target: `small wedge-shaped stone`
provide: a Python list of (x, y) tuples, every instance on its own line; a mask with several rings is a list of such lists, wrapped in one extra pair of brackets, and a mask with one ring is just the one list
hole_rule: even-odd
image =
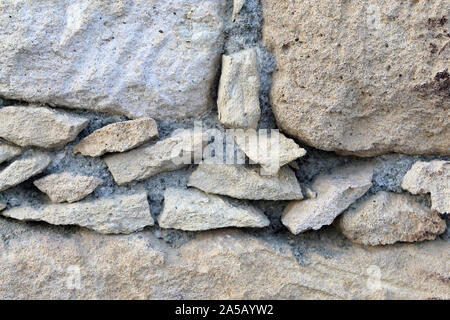
[(146, 226), (150, 226), (154, 224), (147, 199), (146, 192), (132, 195), (123, 195), (112, 198), (102, 198), (92, 201), (85, 201), (68, 204), (45, 204), (38, 208), (26, 206), (15, 207), (2, 212), (2, 215), (20, 220), (29, 221), (44, 221), (51, 224), (58, 225), (76, 225), (88, 228), (96, 231), (100, 233), (111, 234), (127, 234), (141, 230)]
[(120, 185), (137, 180), (142, 180), (163, 172), (178, 170), (192, 163), (192, 157), (196, 157), (201, 159), (203, 148), (206, 143), (206, 132), (188, 129), (176, 132), (170, 137), (149, 146), (145, 146), (125, 153), (106, 156), (104, 160), (113, 176), (115, 181)]
[(79, 142), (73, 149), (74, 153), (80, 153), (85, 156), (97, 157), (106, 153), (117, 152), (124, 152), (130, 150), (158, 137), (158, 130), (156, 121), (151, 118), (140, 118), (140, 119), (114, 123), (97, 130)]
[(271, 130), (270, 133), (266, 130), (260, 130), (258, 131), (251, 129), (240, 132), (240, 131), (236, 129), (235, 139), (236, 143), (243, 152), (255, 163), (260, 164), (263, 170), (261, 174), (276, 174), (281, 167), (306, 154), (306, 150), (298, 146), (293, 140), (286, 137), (277, 130)]
[(282, 222), (294, 235), (311, 229), (317, 230), (326, 225), (330, 225), (336, 217), (349, 207), (354, 202), (366, 193), (372, 184), (373, 168), (373, 164), (362, 164), (360, 165), (351, 165), (337, 168), (329, 174), (323, 174), (318, 176), (312, 184), (312, 189), (317, 193), (317, 197), (302, 201), (294, 201), (288, 204), (283, 213), (282, 218)]
[(6, 161), (8, 161), (21, 154), (22, 150), (21, 148), (14, 146), (10, 145), (0, 141), (0, 164)]
[(57, 111), (46, 107), (24, 106), (8, 106), (0, 109), (0, 137), (20, 146), (35, 146), (43, 148), (53, 148), (62, 146), (75, 139), (81, 130), (83, 130), (89, 123), (89, 119), (70, 114), (63, 111)]
[(431, 208), (436, 211), (443, 214), (450, 214), (450, 161), (442, 161), (436, 160), (429, 162), (416, 162), (403, 178), (402, 184), (402, 188), (414, 194), (419, 194), (430, 193), (431, 195), (432, 207)]
[(243, 165), (209, 164), (200, 164), (196, 170), (190, 175), (188, 186), (195, 187), (205, 192), (210, 193), (224, 195), (239, 199), (260, 200), (285, 200), (302, 199), (303, 197), (300, 187), (294, 172), (288, 167), (283, 167), (276, 176), (262, 176), (259, 172), (259, 168), (250, 168)]
[(96, 177), (76, 175), (69, 173), (63, 173), (61, 174), (52, 174), (38, 180), (34, 181), (34, 185), (41, 191), (48, 195), (52, 202), (56, 203), (67, 202), (72, 203), (82, 199), (93, 192), (97, 187), (103, 183), (102, 179)]
[(224, 55), (222, 59), (222, 72), (219, 84), (218, 95), (218, 111), (219, 121), (227, 127), (236, 128), (252, 128), (256, 130), (261, 113), (259, 101), (260, 79), (257, 55), (255, 49), (249, 49), (232, 54), (229, 56)]
[(48, 154), (43, 152), (39, 152), (35, 151), (25, 155), (24, 157), (13, 162), (5, 168), (0, 172), (0, 191), (3, 191), (19, 184), (40, 173), (49, 165), (53, 158)]
[(159, 219), (159, 227), (166, 228), (179, 229), (189, 231), (197, 231), (230, 227), (250, 227), (259, 228), (268, 226), (270, 223), (267, 217), (260, 211), (247, 204), (215, 195), (211, 195), (195, 189), (183, 189), (167, 188), (164, 194), (164, 207)]
[(0, 211), (3, 211), (6, 207), (6, 205), (1, 203), (0, 204)]
[(232, 20), (233, 22), (238, 14), (239, 14), (243, 7), (245, 3), (245, 0), (234, 0), (233, 5)]
[(413, 196), (406, 194), (398, 194), (381, 191), (367, 199), (356, 208), (349, 210), (336, 220), (336, 225), (342, 232), (345, 236), (354, 242), (366, 245), (381, 245), (392, 244), (396, 242), (413, 242), (434, 239), (446, 230), (446, 225), (445, 220), (441, 219), (438, 214), (415, 200)]

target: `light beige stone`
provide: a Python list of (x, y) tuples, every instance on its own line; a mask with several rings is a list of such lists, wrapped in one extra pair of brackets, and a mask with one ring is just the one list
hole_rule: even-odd
[(115, 123), (106, 126), (93, 132), (93, 133), (81, 140), (73, 149), (74, 153), (80, 153), (85, 156), (97, 157), (106, 153), (119, 152), (124, 152), (137, 147), (145, 143), (158, 137), (158, 130), (156, 122), (151, 118), (140, 118), (140, 119)]
[(34, 151), (25, 155), (20, 159), (16, 160), (9, 165), (0, 172), (0, 191), (3, 191), (19, 184), (40, 173), (49, 165), (52, 160), (52, 156), (48, 154), (43, 152)]
[(182, 119), (199, 116), (214, 105), (211, 93), (217, 78), (223, 46), (226, 1), (210, 0), (99, 1), (95, 0), (68, 1), (64, 0), (1, 0), (0, 6), (0, 96), (23, 101), (44, 103), (52, 105), (120, 114), (133, 118), (145, 116), (157, 119)]
[(0, 203), (0, 211), (4, 210), (5, 208), (6, 210), (6, 205), (2, 203)]
[(277, 130), (270, 130), (270, 136), (267, 130), (246, 130), (242, 132), (236, 131), (235, 140), (238, 146), (253, 162), (262, 165), (263, 174), (276, 174), (281, 167), (306, 154), (306, 150), (298, 146), (293, 140), (286, 137)]
[(188, 185), (199, 189), (208, 193), (218, 194), (233, 197), (231, 198), (254, 200), (283, 200), (302, 199), (303, 197), (300, 187), (294, 172), (288, 167), (283, 167), (276, 176), (264, 176), (259, 174), (259, 168), (247, 167), (243, 165), (209, 164), (200, 164), (196, 170), (190, 176)]
[(146, 192), (130, 195), (122, 195), (111, 198), (102, 198), (90, 201), (85, 201), (68, 204), (44, 204), (39, 207), (23, 206), (16, 207), (6, 210), (1, 213), (4, 216), (25, 221), (44, 221), (51, 224), (58, 225), (76, 225), (88, 228), (104, 234), (118, 234), (122, 233), (127, 234), (141, 230), (147, 226), (152, 226), (154, 222), (151, 215)]
[(16, 157), (21, 154), (22, 150), (21, 148), (14, 146), (11, 145), (0, 141), (0, 164), (6, 161), (8, 161)]
[(347, 211), (335, 222), (337, 226), (347, 238), (357, 243), (368, 245), (381, 245), (392, 244), (399, 241), (406, 242), (413, 242), (427, 240), (433, 240), (447, 229), (445, 220), (441, 219), (438, 214), (425, 206), (417, 202), (412, 196), (405, 194), (398, 194), (381, 191), (372, 196), (358, 206)]
[(337, 168), (329, 174), (321, 174), (313, 181), (312, 188), (317, 192), (317, 196), (303, 201), (293, 201), (288, 204), (283, 213), (281, 221), (292, 233), (297, 234), (311, 229), (317, 230), (326, 225), (330, 225), (336, 217), (367, 192), (372, 184), (373, 168), (372, 164), (353, 164)]
[(224, 55), (222, 59), (222, 72), (219, 84), (217, 106), (218, 104), (218, 113), (219, 121), (227, 127), (236, 128), (257, 128), (261, 113), (259, 101), (260, 79), (256, 50), (254, 49), (248, 49), (229, 55)]
[(371, 156), (393, 152), (409, 154), (450, 154), (450, 82), (449, 65), (450, 48), (448, 36), (450, 4), (449, 0), (421, 1), (393, 1), (379, 0), (369, 1), (357, 0), (352, 2), (340, 0), (310, 1), (263, 0), (263, 39), (267, 47), (275, 56), (277, 67), (273, 75), (273, 83), (271, 89), (271, 104), (280, 129), (304, 143), (323, 150), (362, 156)]
[(83, 130), (89, 123), (89, 119), (61, 111), (53, 110), (45, 107), (31, 106), (8, 106), (0, 109), (0, 137), (22, 147), (29, 146), (35, 146), (48, 149), (62, 146), (75, 139), (81, 130)]
[(243, 7), (245, 3), (245, 0), (234, 0), (233, 3), (232, 21), (235, 21), (236, 16), (239, 14)]
[(56, 203), (67, 202), (72, 203), (81, 200), (91, 193), (99, 186), (103, 184), (103, 180), (96, 177), (77, 175), (70, 173), (62, 173), (60, 174), (52, 174), (38, 180), (34, 181), (34, 185), (41, 191), (48, 195), (52, 202)]
[(361, 247), (343, 239), (336, 242), (336, 236), (325, 232), (317, 242), (317, 237), (302, 239), (302, 256), (295, 255), (296, 249), (281, 239), (262, 239), (241, 230), (218, 230), (200, 233), (192, 240), (175, 248), (158, 239), (149, 231), (128, 235), (101, 235), (85, 229), (56, 230), (48, 226), (36, 226), (0, 219), (0, 231), (8, 241), (0, 241), (0, 263), (2, 274), (0, 285), (0, 299), (194, 299), (346, 299), (450, 299), (448, 284), (450, 252), (450, 241), (440, 239), (415, 245), (401, 244), (385, 247)]
[(177, 131), (170, 137), (149, 146), (146, 146), (124, 153), (106, 156), (104, 160), (113, 176), (116, 183), (120, 185), (138, 180), (142, 180), (160, 173), (177, 170), (182, 168), (192, 163), (192, 157), (201, 160), (203, 149), (207, 142), (207, 132), (203, 132), (190, 129)]
[(177, 229), (189, 231), (198, 231), (230, 227), (243, 227), (260, 228), (268, 226), (270, 223), (267, 217), (259, 210), (247, 204), (231, 200), (224, 197), (208, 194), (195, 189), (183, 189), (167, 188), (164, 193), (164, 206), (158, 221), (160, 227)]
[(416, 162), (403, 178), (402, 184), (402, 188), (414, 194), (419, 194), (430, 193), (432, 204), (431, 208), (436, 211), (443, 214), (450, 214), (450, 161), (445, 161), (435, 160), (430, 162)]

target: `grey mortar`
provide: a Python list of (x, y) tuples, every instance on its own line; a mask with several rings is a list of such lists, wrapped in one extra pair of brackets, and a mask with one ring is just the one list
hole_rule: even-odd
[[(18, 186), (0, 193), (0, 201), (6, 202), (9, 207), (24, 204), (41, 205), (47, 198), (31, 184), (34, 179), (52, 173), (67, 171), (99, 177), (106, 182), (85, 200), (146, 190), (152, 214), (155, 219), (160, 213), (164, 201), (163, 192), (168, 187), (185, 188), (189, 175), (195, 169), (195, 165), (173, 172), (163, 173), (140, 182), (136, 182), (121, 186), (117, 186), (102, 159), (86, 157), (72, 154), (72, 148), (79, 140), (105, 125), (128, 119), (125, 117), (85, 111), (68, 110), (72, 113), (82, 115), (90, 119), (90, 125), (80, 133), (76, 140), (65, 146), (52, 151), (56, 158), (47, 169), (38, 176)], [(274, 57), (267, 50), (262, 41), (261, 27), (263, 22), (260, 0), (247, 0), (234, 22), (231, 21), (232, 1), (228, 0), (227, 14), (223, 54), (230, 54), (247, 48), (256, 48), (261, 68), (261, 79), (260, 102), (262, 111), (259, 128), (276, 129), (277, 125), (270, 104), (269, 93), (276, 64)], [(400, 185), (404, 175), (414, 162), (419, 160), (448, 159), (450, 157), (410, 156), (393, 154), (367, 159), (338, 155), (299, 144), (308, 151), (307, 155), (296, 161), (300, 168), (296, 170), (296, 174), (303, 188), (310, 185), (314, 178), (319, 174), (327, 172), (338, 166), (364, 161), (375, 161), (375, 170), (372, 187), (365, 197), (382, 190), (397, 192), (402, 192)], [(246, 229), (250, 234), (275, 242), (288, 243), (299, 264), (308, 264), (308, 255), (315, 253), (330, 258), (338, 254), (341, 249), (331, 252), (325, 248), (323, 241), (331, 241), (344, 251), (354, 245), (330, 225), (318, 231), (310, 231), (294, 236), (281, 224), (280, 217), (287, 201), (248, 201), (261, 210), (271, 219), (271, 225), (263, 229)], [(0, 217), (0, 238), (6, 243), (9, 239), (20, 236), (21, 232), (40, 232), (41, 229), (64, 234), (68, 238), (79, 228), (75, 226), (53, 226), (38, 222), (23, 223)], [(199, 233), (162, 229), (156, 225), (141, 231), (143, 235), (150, 233), (174, 247), (178, 247), (194, 237)], [(183, 121), (158, 121), (158, 127), (161, 139), (167, 137), (175, 130), (181, 128), (193, 128), (195, 120), (188, 119)], [(215, 128), (225, 130), (218, 121), (216, 105), (197, 121), (201, 121), (204, 128)], [(19, 104), (25, 103), (0, 98), (0, 106)], [(418, 200), (429, 204), (429, 196), (417, 196)], [(212, 94), (216, 96), (219, 78), (218, 76)], [(449, 231), (440, 236), (445, 239), (449, 239)]]

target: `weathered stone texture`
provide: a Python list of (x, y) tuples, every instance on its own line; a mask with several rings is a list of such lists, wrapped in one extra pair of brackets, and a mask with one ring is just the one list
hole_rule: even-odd
[(372, 185), (373, 165), (369, 164), (364, 164), (360, 165), (349, 165), (337, 168), (328, 174), (323, 174), (317, 177), (312, 185), (313, 190), (317, 193), (316, 197), (312, 196), (308, 200), (290, 202), (283, 212), (282, 222), (292, 233), (297, 234), (311, 229), (317, 230), (326, 225), (330, 225), (336, 217), (367, 192)]
[(438, 214), (425, 206), (417, 202), (411, 195), (403, 194), (398, 194), (381, 191), (369, 198), (358, 206), (347, 211), (336, 221), (336, 225), (346, 237), (357, 243), (368, 245), (381, 245), (392, 244), (399, 241), (406, 242), (411, 242), (427, 240), (433, 240), (447, 229), (445, 220), (441, 219)]
[(49, 154), (41, 152), (35, 151), (37, 152), (32, 152), (25, 155), (20, 159), (13, 162), (1, 171), (0, 172), (0, 191), (3, 191), (19, 184), (40, 173), (49, 165), (52, 160), (52, 158)]
[(61, 174), (52, 174), (33, 182), (38, 189), (48, 195), (52, 202), (56, 203), (67, 202), (72, 203), (81, 200), (94, 191), (97, 187), (103, 183), (102, 179), (95, 177), (85, 176), (68, 173), (63, 173)]
[(191, 231), (197, 231), (230, 227), (250, 227), (259, 228), (268, 226), (270, 223), (266, 216), (260, 211), (247, 204), (233, 201), (224, 197), (208, 194), (195, 189), (183, 189), (167, 188), (164, 194), (164, 207), (158, 219), (159, 226), (163, 228), (170, 228)]
[(75, 139), (81, 130), (82, 130), (89, 124), (89, 120), (60, 110), (56, 111), (45, 107), (27, 106), (8, 106), (0, 109), (0, 137), (22, 147), (29, 146), (35, 146), (48, 149), (62, 146)]
[(102, 1), (84, 0), (79, 1), (51, 0), (37, 1), (29, 0), (5, 0), (0, 3), (0, 97), (45, 103), (62, 106), (123, 114), (130, 117), (149, 116), (158, 119), (196, 117), (211, 106), (211, 89), (217, 73), (223, 42), (223, 21), (225, 17), (225, 1), (205, 0)]
[(222, 72), (219, 84), (217, 106), (218, 104), (218, 115), (219, 121), (227, 127), (236, 128), (257, 128), (261, 113), (259, 100), (260, 80), (259, 70), (256, 49), (248, 49), (228, 56), (224, 55), (222, 59)]
[(288, 167), (284, 167), (274, 176), (268, 176), (260, 175), (259, 168), (251, 168), (243, 165), (209, 164), (200, 164), (190, 177), (188, 185), (199, 189), (205, 192), (210, 193), (224, 195), (239, 199), (260, 200), (285, 200), (302, 199), (303, 197), (300, 187), (294, 172)]
[(21, 148), (14, 146), (8, 144), (1, 141), (0, 142), (0, 164), (1, 164), (6, 161), (8, 161), (21, 154), (22, 150)]
[[(39, 228), (0, 220), (0, 229), (9, 241), (0, 241), (0, 264), (2, 268), (2, 280), (0, 284), (0, 298), (5, 299), (171, 299), (450, 299), (448, 287), (450, 245), (448, 241), (438, 240), (417, 245), (401, 244), (389, 247), (363, 248), (349, 244), (343, 247), (334, 238), (324, 233), (320, 240), (304, 240), (303, 262), (296, 257), (293, 248), (283, 242), (261, 239), (244, 232), (227, 230), (201, 233), (193, 240), (175, 249), (160, 241), (150, 232), (120, 236), (103, 236), (84, 229), (58, 233), (54, 228)], [(310, 244), (316, 249), (307, 249)]]
[(137, 147), (149, 141), (158, 137), (158, 130), (156, 122), (151, 118), (142, 118), (134, 120), (114, 123), (97, 130), (79, 142), (73, 149), (74, 153), (81, 153), (82, 155), (94, 157), (100, 156), (106, 153), (119, 152), (123, 152)]
[(157, 142), (149, 146), (145, 146), (125, 153), (106, 156), (104, 160), (113, 176), (115, 181), (120, 185), (137, 180), (142, 180), (160, 173), (164, 172), (177, 170), (191, 164), (193, 156), (201, 160), (203, 148), (207, 141), (207, 132), (198, 132), (188, 129), (175, 132), (171, 137)]
[(403, 178), (402, 184), (402, 188), (414, 194), (419, 194), (430, 193), (432, 204), (431, 208), (436, 211), (443, 214), (450, 214), (450, 161), (441, 161), (437, 160), (429, 162), (416, 162)]
[(26, 221), (44, 221), (51, 224), (58, 225), (76, 225), (88, 228), (101, 233), (110, 234), (117, 234), (122, 233), (127, 234), (141, 230), (145, 227), (153, 225), (154, 221), (151, 215), (146, 193), (140, 193), (138, 194), (117, 196), (113, 198), (102, 198), (90, 201), (86, 201), (67, 204), (44, 204), (39, 207), (21, 206), (2, 211), (2, 215), (16, 219)]
[(370, 156), (392, 152), (411, 154), (450, 154), (450, 83), (449, 66), (450, 48), (448, 35), (450, 4), (449, 0), (423, 1), (347, 1), (341, 0), (309, 1), (262, 0), (264, 18), (263, 39), (276, 58), (277, 68), (274, 73), (271, 94), (272, 106), (280, 128), (303, 142), (320, 149), (362, 156)]

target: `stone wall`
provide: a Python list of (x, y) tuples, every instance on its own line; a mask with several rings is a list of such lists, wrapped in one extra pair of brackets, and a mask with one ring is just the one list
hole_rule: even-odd
[[(202, 0), (97, 2), (6, 0), (0, 6), (0, 298), (17, 299), (199, 299), (235, 298), (242, 299), (450, 299), (450, 282), (448, 216), (450, 209), (450, 89), (448, 69), (450, 65), (450, 4), (446, 1), (371, 2), (349, 1)], [(217, 163), (223, 146), (235, 156), (232, 164)]]

